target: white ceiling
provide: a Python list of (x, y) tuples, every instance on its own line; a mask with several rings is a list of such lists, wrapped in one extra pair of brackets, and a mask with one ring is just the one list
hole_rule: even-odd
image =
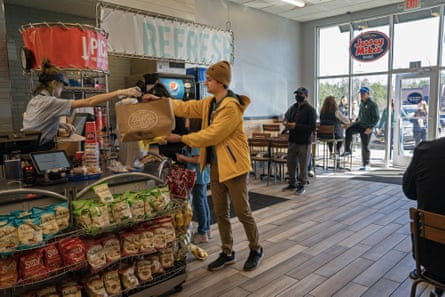
[(306, 6), (302, 8), (296, 7), (279, 0), (229, 0), (239, 4), (258, 9), (290, 19), (301, 22), (305, 22), (345, 14), (398, 3), (404, 5), (405, 0), (305, 0)]
[[(280, 0), (228, 0), (248, 7), (258, 9), (270, 13), (301, 22), (305, 22), (313, 20), (345, 14), (349, 12), (353, 13), (359, 11), (398, 3), (402, 6), (405, 0), (306, 0), (306, 6), (302, 8), (295, 7)], [(3, 0), (5, 3), (42, 9), (50, 11), (66, 13), (95, 19), (95, 6), (98, 1), (94, 0)], [(151, 0), (138, 0), (141, 2)], [(122, 1), (124, 6), (126, 1)], [(207, 0), (211, 2), (216, 0)]]

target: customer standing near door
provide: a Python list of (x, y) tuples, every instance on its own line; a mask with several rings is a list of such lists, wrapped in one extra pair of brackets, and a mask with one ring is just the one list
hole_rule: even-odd
[[(283, 123), (289, 131), (289, 138), (287, 159), (287, 163), (289, 179), (289, 184), (282, 190), (292, 190), (296, 189), (296, 194), (302, 194), (306, 191), (304, 187), (308, 179), (308, 160), (311, 154), (310, 149), (316, 125), (316, 110), (308, 103), (308, 91), (305, 87), (301, 87), (294, 91), (296, 103), (291, 106), (285, 113)], [(297, 161), (299, 170), (298, 177), (296, 180), (297, 165)]]
[[(210, 164), (210, 186), (214, 209), (217, 220), (222, 246), (222, 251), (217, 259), (208, 265), (209, 271), (215, 271), (235, 262), (235, 253), (233, 249), (233, 237), (230, 219), (230, 203), (232, 203), (236, 214), (243, 226), (249, 243), (250, 252), (247, 260), (244, 265), (244, 270), (249, 271), (258, 267), (263, 257), (263, 249), (259, 242), (259, 232), (250, 208), (247, 185), (248, 175), (251, 171), (251, 165), (247, 137), (244, 131), (243, 114), (250, 102), (248, 97), (236, 94), (229, 89), (231, 78), (231, 65), (226, 61), (220, 61), (207, 69), (205, 82), (208, 92), (214, 95), (203, 99), (186, 101), (172, 100), (174, 112), (176, 116), (202, 119), (202, 130), (185, 135), (171, 134), (166, 138), (166, 142), (182, 142), (192, 147), (200, 147), (200, 167), (202, 171), (206, 164)], [(153, 95), (144, 95), (143, 99), (154, 99)]]
[(346, 129), (345, 144), (344, 152), (342, 155), (343, 157), (348, 156), (352, 154), (351, 150), (351, 146), (352, 138), (354, 134), (360, 134), (361, 144), (362, 163), (362, 167), (360, 167), (360, 170), (367, 170), (369, 166), (370, 162), (370, 155), (369, 144), (373, 128), (377, 123), (379, 119), (379, 115), (378, 108), (377, 104), (373, 101), (369, 95), (369, 87), (362, 87), (359, 92), (360, 93), (361, 101), (360, 107), (357, 119), (353, 124)]

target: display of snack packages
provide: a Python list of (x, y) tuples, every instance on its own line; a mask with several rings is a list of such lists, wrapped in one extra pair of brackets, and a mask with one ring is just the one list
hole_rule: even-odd
[(108, 205), (100, 201), (86, 199), (84, 200), (76, 200), (72, 202), (73, 208), (73, 214), (76, 224), (87, 230), (92, 231), (110, 225), (109, 212)]
[(135, 268), (134, 264), (130, 264), (130, 265), (124, 267), (120, 269), (119, 270), (120, 278), (125, 289), (131, 289), (136, 287), (139, 285), (139, 281), (135, 273)]
[(68, 281), (63, 283), (62, 283), (60, 287), (60, 291), (61, 297), (82, 297), (82, 292), (81, 290), (82, 288), (77, 282), (73, 281)]
[(18, 248), (19, 244), (18, 231), (12, 216), (8, 217), (4, 216), (6, 217), (0, 220), (0, 254), (6, 254), (14, 251)]
[(44, 264), (46, 268), (47, 268), (49, 272), (57, 270), (63, 267), (63, 261), (56, 244), (54, 243), (43, 247), (43, 254)]
[(138, 232), (134, 231), (127, 231), (120, 233), (120, 234), (122, 250), (122, 255), (125, 256), (130, 255), (134, 255), (139, 253), (140, 243), (140, 235)]
[(168, 269), (174, 267), (174, 256), (173, 249), (171, 248), (166, 248), (160, 251), (160, 260), (161, 264), (164, 269)]
[(154, 243), (154, 228), (148, 226), (144, 226), (140, 228), (136, 231), (139, 233), (140, 245), (140, 252), (145, 253), (151, 253), (155, 251), (156, 251), (156, 249)]
[(76, 237), (69, 238), (63, 239), (58, 242), (58, 248), (63, 260), (64, 266), (79, 264), (85, 261), (86, 254), (85, 251), (85, 247), (83, 242), (80, 238)]
[(148, 257), (148, 259), (151, 263), (152, 264), (151, 269), (153, 275), (155, 275), (160, 274), (165, 272), (165, 271), (160, 261), (160, 259), (158, 255), (152, 255)]
[(47, 270), (44, 264), (43, 255), (43, 251), (42, 247), (37, 249), (31, 250), (26, 252), (19, 257), (19, 266), (20, 276), (22, 280), (26, 283), (38, 281), (47, 278)]
[(188, 198), (190, 190), (192, 189), (196, 181), (196, 171), (194, 170), (188, 169), (182, 166), (174, 166), (169, 172), (166, 178), (166, 181), (168, 185), (172, 195), (177, 198), (186, 199)]
[(101, 240), (104, 250), (105, 257), (107, 262), (114, 262), (120, 259), (121, 257), (121, 247), (119, 238), (115, 234), (111, 234), (101, 238)]
[(70, 227), (70, 213), (68, 201), (62, 201), (64, 202), (55, 203), (50, 205), (49, 208), (53, 210), (55, 214), (55, 218), (60, 232), (64, 231)]
[(145, 217), (145, 210), (144, 201), (142, 197), (133, 192), (125, 192), (120, 199), (128, 201), (128, 202), (133, 219), (138, 220), (144, 219)]
[(55, 285), (50, 285), (52, 286), (46, 286), (37, 290), (36, 293), (36, 297), (46, 297), (50, 296), (51, 297), (55, 296), (59, 296), (57, 289)]
[(106, 204), (114, 202), (113, 201), (113, 196), (111, 192), (107, 183), (101, 183), (101, 184), (94, 186), (93, 189), (96, 194), (99, 198), (99, 200)]
[(141, 282), (147, 282), (152, 280), (153, 279), (151, 269), (151, 263), (150, 261), (145, 259), (140, 259), (142, 260), (137, 260), (136, 263), (135, 268), (136, 266), (136, 275), (140, 281)]
[(110, 205), (113, 218), (116, 223), (127, 221), (131, 219), (132, 219), (132, 215), (131, 211), (130, 206), (127, 200), (114, 200)]
[(56, 218), (55, 212), (54, 210), (50, 208), (46, 209), (44, 208), (34, 207), (32, 210), (32, 215), (39, 218), (40, 220), (40, 227), (42, 230), (43, 238), (46, 239), (50, 238), (57, 234), (59, 231), (59, 227), (57, 223)]
[(93, 271), (98, 269), (106, 265), (107, 263), (106, 257), (105, 255), (104, 248), (101, 241), (99, 239), (95, 240), (96, 239), (85, 240), (84, 242), (86, 253), (86, 258), (89, 265), (93, 270)]
[(41, 227), (40, 218), (38, 217), (28, 217), (30, 216), (14, 220), (16, 225), (17, 225), (17, 229), (20, 248), (27, 248), (42, 244), (43, 238), (43, 232)]
[(122, 289), (121, 284), (119, 273), (118, 269), (112, 269), (114, 270), (110, 270), (103, 273), (103, 281), (106, 292), (110, 295), (112, 295), (120, 293)]
[(17, 262), (16, 258), (12, 257), (13, 256), (9, 256), (6, 258), (0, 258), (0, 288), (4, 288), (9, 287), (15, 285), (18, 280), (18, 271)]
[(84, 288), (86, 289), (88, 296), (93, 297), (107, 297), (109, 296), (105, 288), (105, 287), (102, 276), (98, 274), (94, 274), (94, 275), (87, 277), (87, 278), (84, 282)]

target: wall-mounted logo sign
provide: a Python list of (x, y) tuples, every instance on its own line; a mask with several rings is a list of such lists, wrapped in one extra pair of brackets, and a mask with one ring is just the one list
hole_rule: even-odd
[(413, 92), (407, 95), (407, 101), (412, 104), (417, 104), (422, 101), (423, 97), (423, 95), (421, 93), (417, 92)]
[(371, 62), (376, 60), (382, 57), (386, 54), (390, 47), (390, 42), (389, 38), (385, 33), (377, 31), (368, 31), (370, 32), (365, 32), (359, 35), (352, 40), (350, 44), (350, 53), (353, 58), (361, 62)]

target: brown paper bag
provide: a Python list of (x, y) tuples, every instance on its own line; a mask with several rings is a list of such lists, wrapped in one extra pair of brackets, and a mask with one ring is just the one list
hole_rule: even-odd
[(172, 105), (170, 99), (163, 98), (161, 99), (143, 103), (118, 105), (115, 107), (119, 140), (123, 142), (142, 140), (149, 140), (155, 138), (155, 137), (166, 136), (174, 129), (175, 123)]

